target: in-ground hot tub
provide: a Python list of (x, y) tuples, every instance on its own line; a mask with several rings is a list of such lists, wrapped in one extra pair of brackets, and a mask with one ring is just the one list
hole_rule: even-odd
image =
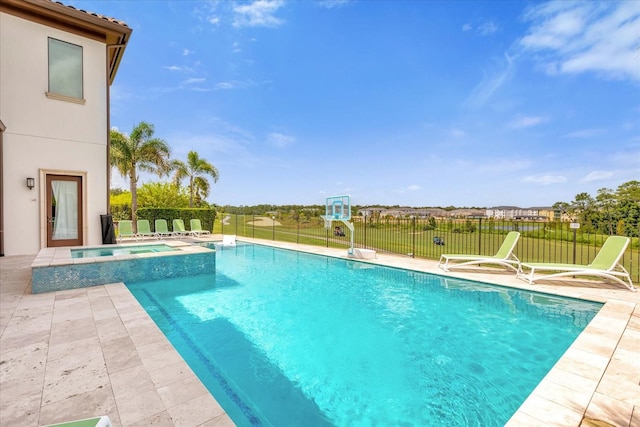
[(118, 246), (111, 245), (93, 248), (86, 248), (70, 249), (72, 259), (81, 258), (92, 258), (106, 256), (113, 256), (139, 254), (148, 253), (171, 252), (180, 250), (181, 249), (165, 244), (147, 244), (149, 245), (122, 246), (118, 245)]
[(82, 247), (45, 248), (41, 250), (32, 264), (32, 294), (123, 282), (127, 283), (215, 273), (215, 250), (182, 242), (168, 242), (163, 244), (156, 243), (131, 245), (108, 245), (88, 248)]

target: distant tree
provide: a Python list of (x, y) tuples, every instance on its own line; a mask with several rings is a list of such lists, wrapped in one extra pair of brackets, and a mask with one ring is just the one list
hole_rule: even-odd
[(111, 166), (116, 168), (122, 176), (129, 178), (131, 197), (131, 218), (134, 223), (134, 230), (136, 230), (136, 220), (138, 171), (145, 171), (155, 173), (161, 176), (167, 173), (169, 168), (170, 147), (163, 139), (153, 137), (154, 131), (153, 125), (145, 122), (141, 122), (132, 129), (130, 136), (112, 128), (110, 133), (111, 141), (110, 150)]
[(556, 202), (552, 206), (554, 210), (560, 212), (560, 219), (562, 219), (562, 216), (568, 214), (569, 212), (570, 204), (566, 202)]
[(596, 197), (596, 203), (600, 211), (603, 221), (600, 222), (601, 226), (599, 230), (610, 235), (614, 235), (615, 209), (617, 203), (617, 199), (613, 190), (606, 188), (600, 188)]
[(110, 195), (110, 204), (113, 205), (128, 205), (130, 206), (132, 201), (131, 194), (129, 191), (119, 191), (121, 192), (113, 193), (113, 191)]
[(189, 196), (186, 190), (181, 187), (176, 186), (171, 183), (161, 182), (150, 182), (142, 185), (138, 190), (138, 206), (148, 208), (152, 207), (171, 208), (185, 208), (189, 206)]
[(209, 183), (204, 176), (207, 175), (213, 178), (215, 184), (219, 177), (218, 171), (214, 166), (204, 159), (200, 158), (198, 153), (194, 151), (190, 151), (187, 156), (187, 163), (177, 160), (172, 163), (172, 167), (175, 171), (174, 179), (177, 186), (185, 178), (189, 177), (189, 184), (188, 188), (189, 194), (189, 206), (193, 208), (194, 202), (194, 198), (201, 201), (205, 199), (209, 193)]
[(583, 192), (576, 195), (570, 206), (570, 212), (573, 212), (579, 221), (584, 232), (591, 233), (597, 229), (597, 225), (599, 218), (599, 213), (595, 203), (595, 199), (586, 192)]
[(634, 180), (622, 184), (617, 188), (616, 193), (616, 197), (620, 200), (624, 199), (640, 203), (640, 181)]

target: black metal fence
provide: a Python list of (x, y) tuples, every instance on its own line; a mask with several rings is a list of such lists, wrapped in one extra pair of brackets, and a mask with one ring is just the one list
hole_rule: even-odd
[[(508, 231), (518, 231), (522, 234), (514, 252), (522, 262), (544, 262), (589, 264), (609, 235), (586, 233), (566, 222), (552, 222), (495, 220), (483, 218), (471, 219), (404, 218), (382, 217), (354, 217), (351, 221), (354, 227), (353, 238), (355, 247), (420, 258), (437, 259), (444, 253), (491, 255), (495, 254)], [(223, 215), (216, 221), (214, 232), (248, 237), (332, 247), (349, 247), (351, 243), (351, 232), (344, 223), (334, 220), (328, 229), (321, 218), (285, 217), (281, 215)], [(630, 273), (634, 283), (640, 283), (640, 262), (639, 227), (631, 238), (631, 242), (622, 259), (622, 264)]]

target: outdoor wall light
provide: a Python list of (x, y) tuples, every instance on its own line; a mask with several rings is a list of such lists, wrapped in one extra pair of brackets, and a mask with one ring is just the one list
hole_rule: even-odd
[(35, 185), (35, 181), (34, 178), (26, 178), (26, 183), (27, 187), (31, 190), (33, 189)]

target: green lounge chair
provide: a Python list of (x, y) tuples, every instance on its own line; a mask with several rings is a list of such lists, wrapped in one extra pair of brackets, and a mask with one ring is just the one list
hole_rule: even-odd
[(210, 231), (206, 230), (203, 230), (202, 227), (200, 219), (191, 219), (190, 222), (190, 234), (191, 234), (196, 237), (200, 237), (202, 235), (206, 234), (210, 234)]
[[(620, 236), (609, 236), (591, 263), (587, 265), (550, 263), (522, 263), (522, 267), (530, 269), (530, 273), (519, 272), (517, 277), (531, 284), (538, 280), (547, 280), (561, 277), (572, 276), (595, 276), (610, 279), (625, 286), (635, 292), (636, 290), (631, 280), (629, 272), (619, 263), (631, 240), (628, 237)], [(537, 271), (549, 271), (553, 273), (534, 277)]]
[(158, 240), (159, 239), (172, 236), (172, 234), (168, 229), (168, 225), (166, 220), (164, 219), (156, 219), (155, 222), (155, 236)]
[(138, 238), (137, 234), (133, 232), (132, 221), (130, 220), (120, 220), (118, 224), (118, 241), (121, 241), (126, 238), (132, 238), (137, 240)]
[(137, 220), (137, 225), (138, 237), (142, 240), (144, 240), (144, 238), (155, 237), (155, 234), (151, 232), (150, 228), (150, 224), (149, 220), (144, 219), (142, 220)]
[(188, 234), (186, 230), (184, 225), (184, 221), (181, 219), (174, 219), (173, 222), (173, 235), (176, 236), (184, 236)]
[(112, 424), (108, 416), (102, 416), (98, 417), (85, 419), (67, 422), (45, 426), (48, 427), (111, 427)]
[[(453, 268), (457, 268), (471, 265), (488, 264), (499, 264), (514, 270), (519, 273), (521, 271), (519, 259), (513, 253), (520, 236), (520, 232), (512, 231), (507, 234), (497, 253), (493, 256), (463, 255), (465, 254), (442, 254), (439, 261), (438, 267), (445, 271), (448, 271)], [(449, 264), (450, 261), (462, 261), (461, 263)]]

